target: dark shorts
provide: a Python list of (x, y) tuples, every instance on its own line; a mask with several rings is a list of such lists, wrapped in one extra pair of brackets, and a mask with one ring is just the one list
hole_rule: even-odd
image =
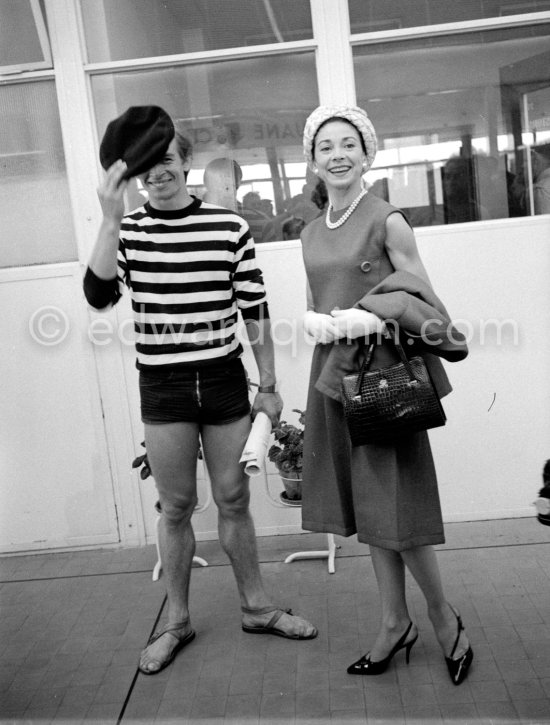
[(159, 424), (179, 422), (191, 422), (200, 424), (217, 425), (230, 423), (240, 419), (250, 413), (250, 407), (246, 374), (241, 360), (236, 358), (198, 368), (190, 368), (166, 370), (141, 370), (139, 376), (142, 421), (147, 424)]

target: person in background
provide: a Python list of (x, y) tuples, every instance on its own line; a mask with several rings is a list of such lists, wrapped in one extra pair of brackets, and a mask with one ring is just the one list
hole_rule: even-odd
[(204, 171), (203, 184), (206, 190), (203, 201), (221, 206), (240, 213), (242, 207), (237, 200), (237, 192), (242, 180), (242, 170), (239, 164), (234, 160), (224, 157), (220, 157), (214, 159), (208, 163)]
[(508, 170), (506, 174), (507, 196), (509, 217), (513, 217), (524, 216), (528, 214), (527, 209), (527, 204), (525, 182), (525, 175), (522, 167), (515, 174)]
[(290, 240), (299, 239), (301, 232), (306, 225), (304, 220), (298, 217), (293, 216), (286, 220), (283, 225), (282, 229), (283, 233), (283, 240)]
[(477, 157), (454, 156), (449, 158), (442, 169), (442, 179), (444, 202), (444, 224), (451, 224), (482, 220), (490, 218), (488, 210), (478, 202), (475, 188), (478, 163)]
[(316, 343), (311, 366), (304, 445), (302, 501), (302, 527), (307, 530), (349, 536), (357, 533), (358, 540), (369, 545), (381, 601), (381, 625), (368, 653), (347, 667), (348, 674), (369, 676), (382, 674), (398, 651), (405, 649), (407, 661), (419, 632), (409, 613), (405, 591), (405, 569), (411, 572), (426, 599), (428, 613), (454, 685), (463, 682), (474, 656), (457, 609), (447, 602), (433, 545), (445, 542), (436, 476), (427, 431), (408, 435), (394, 444), (351, 446), (340, 396), (340, 383), (345, 364), (351, 362), (349, 372), (357, 369), (366, 336), (377, 335), (382, 343), (376, 346), (373, 368), (384, 368), (396, 361), (393, 347), (381, 334), (391, 322), (412, 340), (415, 354), (423, 353), (440, 397), (451, 390), (437, 354), (451, 361), (462, 359), (468, 353), (463, 336), (452, 326), (445, 309), (433, 291), (419, 255), (412, 230), (402, 212), (368, 191), (361, 179), (374, 161), (377, 146), (376, 133), (365, 111), (356, 107), (320, 107), (309, 116), (304, 129), (304, 154), (311, 169), (326, 185), (329, 203), (326, 213), (308, 224), (302, 232), (303, 254), (308, 283), (308, 309), (304, 317), (304, 331)]
[[(259, 372), (259, 388), (252, 407), (252, 416), (263, 410), (276, 426), (283, 406), (276, 388), (274, 356), (266, 294), (247, 223), (235, 213), (190, 196), (185, 183), (192, 159), (191, 143), (175, 131), (171, 118), (158, 106), (132, 107), (108, 125), (100, 147), (100, 159), (107, 173), (98, 190), (103, 219), (84, 279), (85, 298), (97, 310), (115, 304), (128, 286), (135, 316), (137, 361), (142, 416), (147, 454), (161, 505), (159, 545), (167, 593), (167, 624), (152, 637), (140, 657), (139, 670), (147, 676), (161, 672), (195, 636), (190, 620), (188, 597), (195, 542), (191, 519), (196, 503), (196, 464), (200, 440), (218, 512), (220, 542), (231, 562), (240, 597), (244, 632), (270, 634), (296, 639), (314, 638), (318, 631), (307, 621), (271, 604), (260, 574), (253, 521), (249, 511), (249, 482), (239, 459), (252, 425), (246, 375), (241, 361), (242, 347), (237, 336), (237, 314), (241, 312)], [(148, 193), (148, 202), (125, 216), (124, 195), (130, 177), (137, 175)]]
[(263, 197), (260, 201), (260, 211), (262, 211), (269, 220), (274, 219), (273, 202), (269, 199), (263, 199)]
[(261, 197), (258, 192), (250, 191), (245, 194), (243, 198), (241, 214), (248, 224), (253, 237), (257, 242), (261, 242), (265, 226), (269, 223), (270, 218), (264, 211)]
[(533, 197), (535, 214), (543, 214), (550, 213), (550, 142), (542, 145), (534, 147), (532, 151), (533, 187)]

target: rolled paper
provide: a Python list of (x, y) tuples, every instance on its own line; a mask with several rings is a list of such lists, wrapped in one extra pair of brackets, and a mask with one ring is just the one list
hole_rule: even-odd
[(254, 419), (249, 435), (244, 447), (240, 460), (241, 463), (245, 463), (245, 472), (249, 477), (257, 476), (262, 472), (265, 462), (266, 454), (272, 430), (272, 426), (271, 421), (265, 413), (259, 412)]

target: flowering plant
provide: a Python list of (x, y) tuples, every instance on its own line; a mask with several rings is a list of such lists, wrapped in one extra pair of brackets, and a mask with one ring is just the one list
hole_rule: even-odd
[(305, 418), (305, 412), (294, 408), (293, 411), (299, 414), (299, 427), (288, 423), (282, 420), (273, 432), (276, 442), (271, 446), (268, 452), (268, 459), (276, 465), (281, 475), (290, 478), (296, 478), (301, 477), (302, 472), (303, 454), (303, 445)]

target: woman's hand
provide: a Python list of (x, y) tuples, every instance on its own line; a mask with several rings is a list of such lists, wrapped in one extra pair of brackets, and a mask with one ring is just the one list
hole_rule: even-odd
[(330, 315), (319, 313), (312, 311), (307, 311), (304, 316), (303, 320), (304, 330), (308, 336), (317, 343), (327, 344), (332, 342), (345, 336), (339, 329), (335, 319)]
[(367, 336), (376, 333), (383, 333), (385, 328), (384, 322), (374, 314), (360, 308), (353, 307), (344, 310), (336, 309), (332, 310), (331, 313), (341, 337), (346, 337), (350, 339)]

